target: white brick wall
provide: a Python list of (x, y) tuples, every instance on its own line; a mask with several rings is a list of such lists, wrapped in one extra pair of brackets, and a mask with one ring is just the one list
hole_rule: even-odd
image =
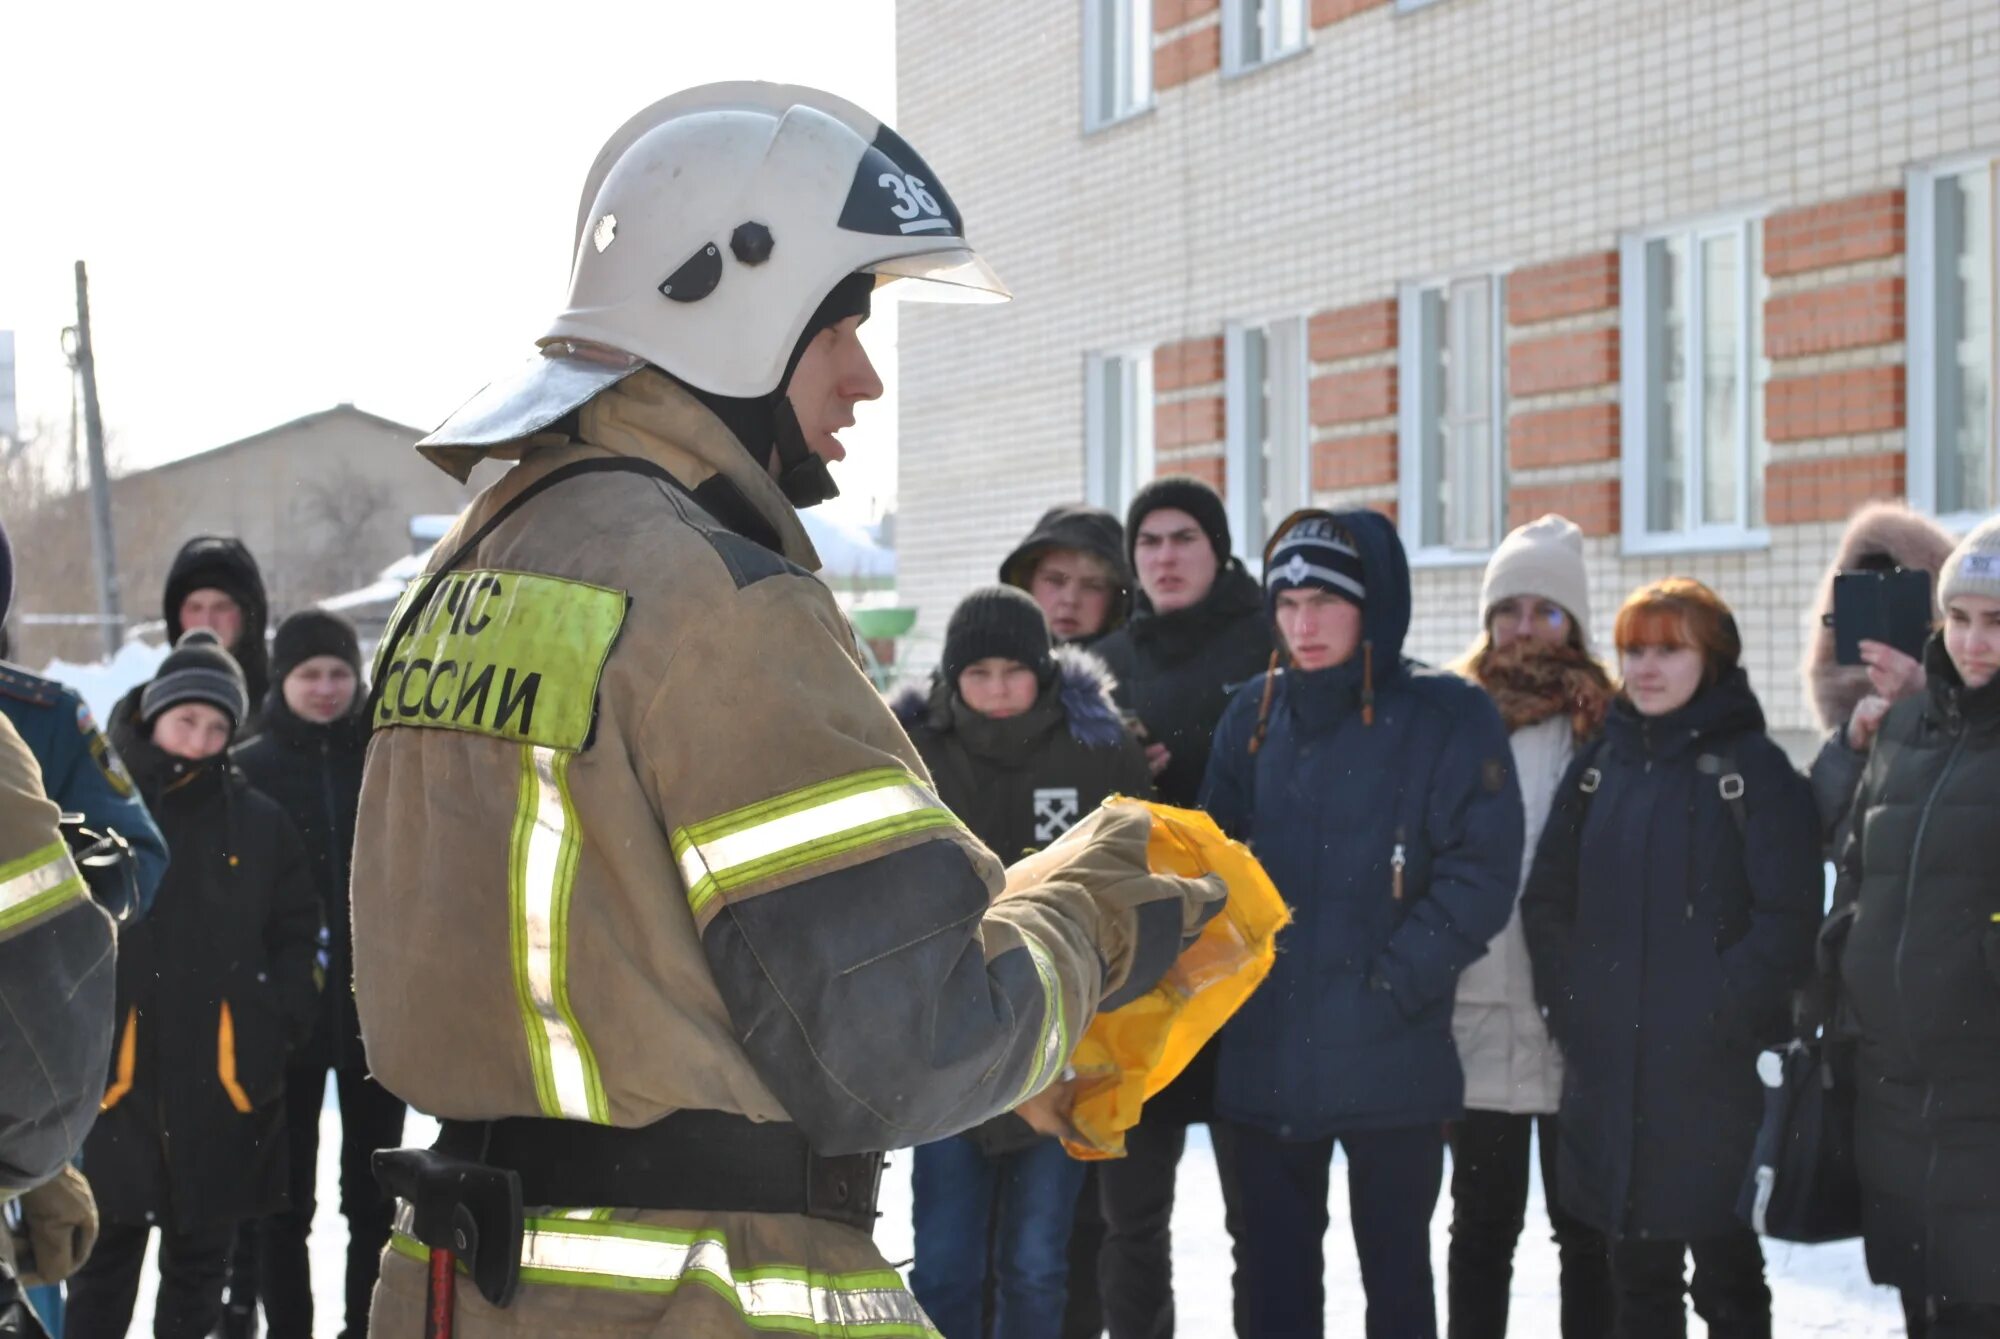
[[(973, 238), (1018, 295), (1006, 309), (909, 308), (900, 338), (900, 573), (934, 637), (958, 594), (984, 580), (1042, 507), (1082, 495), (1082, 366), (1086, 351), (1218, 333), (1225, 321), (1318, 311), (1389, 296), (1399, 280), (1490, 263), (1517, 266), (1615, 247), (1620, 231), (1747, 205), (1777, 210), (1897, 187), (1908, 164), (2000, 144), (2000, 4), (1993, 0), (1448, 0), (1403, 17), (1384, 5), (1315, 32), (1310, 54), (1233, 81), (1209, 73), (1159, 95), (1156, 111), (1091, 137), (1081, 135), (1080, 2), (993, 6), (962, 0), (901, 0), (898, 33), (901, 127), (954, 191)], [(1777, 531), (1770, 552), (1620, 561), (1615, 539), (1591, 544), (1601, 642), (1617, 602), (1638, 581), (1677, 570), (1713, 583), (1740, 611), (1753, 676), (1777, 725), (1806, 725), (1795, 669), (1805, 605), (1839, 527), (1811, 524)], [(1473, 635), (1478, 571), (1446, 570), (1421, 575), (1412, 650), (1429, 658), (1455, 654)]]

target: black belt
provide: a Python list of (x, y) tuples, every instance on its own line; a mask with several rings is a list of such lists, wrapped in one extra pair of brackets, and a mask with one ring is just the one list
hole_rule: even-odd
[(884, 1158), (879, 1152), (827, 1157), (814, 1153), (796, 1124), (754, 1121), (738, 1114), (706, 1110), (682, 1110), (636, 1130), (544, 1118), (510, 1118), (487, 1122), (444, 1121), (434, 1150), (451, 1158), (508, 1170), (518, 1175), (524, 1205), (764, 1214), (799, 1214), (872, 1232)]

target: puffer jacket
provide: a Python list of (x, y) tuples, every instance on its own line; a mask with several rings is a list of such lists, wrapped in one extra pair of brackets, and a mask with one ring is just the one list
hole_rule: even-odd
[[(1487, 953), (1467, 967), (1459, 979), (1452, 1028), (1465, 1078), (1465, 1105), (1468, 1109), (1519, 1114), (1550, 1114), (1559, 1110), (1563, 1064), (1535, 998), (1532, 967), (1517, 905), (1500, 934), (1490, 943)], [(1575, 734), (1569, 719), (1561, 715), (1513, 731), (1509, 740), (1524, 813), (1524, 843), (1519, 886), (1525, 886), (1535, 850), (1575, 750)]]
[[(1123, 722), (1111, 697), (1112, 682), (1101, 661), (1083, 650), (1063, 646), (1055, 651), (1057, 675), (1028, 713), (999, 721), (972, 712), (942, 677), (926, 693), (913, 686), (894, 697), (892, 706), (931, 774), (938, 798), (988, 847), (1010, 862), (1047, 846), (1114, 793), (1148, 798), (1152, 784), (1142, 748)], [(1041, 1138), (1011, 1111), (991, 1119), (969, 1133), (991, 1155), (1033, 1145)]]
[[(1788, 1032), (1790, 994), (1808, 974), (1823, 891), (1817, 819), (1808, 787), (1764, 729), (1764, 716), (1740, 668), (1669, 714), (1645, 718), (1622, 698), (1613, 705), (1601, 740), (1573, 761), (1543, 832), (1520, 908), (1537, 994), (1565, 1058), (1558, 1178), (1564, 1205), (1589, 1225), (1610, 1234), (1687, 1241), (1719, 1235), (1737, 1225), (1734, 1208), (1763, 1112), (1756, 1054)], [(1741, 778), (1741, 796), (1732, 803), (1722, 793), (1729, 778)]]
[[(1968, 692), (1936, 636), (1926, 652), (1928, 692), (1895, 705), (1883, 723), (1856, 801), (1856, 829), (1843, 854), (1836, 904), (1856, 906), (1838, 961), (1849, 1025), (1857, 1038), (1857, 1149), (1864, 1190), (1864, 1227), (1870, 1274), (1877, 1282), (1966, 1302), (2000, 1305), (2000, 1051), (2000, 850), (1993, 833), (2000, 806), (2000, 679)], [(1837, 913), (1828, 930), (1836, 934), (1845, 919)]]
[(1460, 1114), (1464, 1086), (1452, 1035), (1453, 1000), (1460, 972), (1481, 955), (1508, 919), (1521, 871), (1522, 812), (1501, 717), (1484, 691), (1460, 678), (1401, 659), (1410, 616), (1410, 585), (1405, 555), (1390, 523), (1372, 511), (1334, 517), (1353, 536), (1365, 567), (1364, 646), (1346, 664), (1310, 673), (1282, 670), (1272, 685), (1264, 739), (1251, 751), (1265, 697), (1264, 675), (1241, 688), (1218, 728), (1202, 803), (1226, 833), (1250, 845), (1294, 914), (1269, 977), (1221, 1032), (1215, 1106), (1222, 1117), (1293, 1138), (1441, 1123)]

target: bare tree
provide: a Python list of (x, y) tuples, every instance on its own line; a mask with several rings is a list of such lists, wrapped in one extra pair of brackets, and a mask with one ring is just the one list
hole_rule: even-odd
[(307, 560), (302, 570), (311, 572), (302, 590), (283, 593), (289, 605), (351, 589), (371, 579), (381, 559), (382, 528), (396, 501), (391, 487), (344, 462), (323, 477), (300, 481), (294, 511), (311, 539), (302, 556)]

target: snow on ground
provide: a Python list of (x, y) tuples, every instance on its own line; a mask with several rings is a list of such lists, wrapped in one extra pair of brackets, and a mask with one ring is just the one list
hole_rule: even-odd
[[(1896, 1294), (1868, 1283), (1859, 1242), (1809, 1248), (1773, 1242), (1766, 1244), (1777, 1335), (1885, 1339), (1903, 1334)], [(1174, 1222), (1174, 1269), (1177, 1282), (1178, 1334), (1184, 1339), (1225, 1339), (1230, 1333), (1229, 1245), (1212, 1151), (1204, 1129), (1192, 1130), (1181, 1170)], [(312, 1239), (318, 1339), (332, 1339), (339, 1331), (346, 1231), (337, 1209), (338, 1113), (329, 1100), (322, 1119), (318, 1207)], [(1538, 1177), (1534, 1181), (1526, 1231), (1517, 1257), (1510, 1332), (1525, 1339), (1543, 1339), (1559, 1334), (1558, 1281), (1555, 1248), (1549, 1239)], [(1327, 1336), (1338, 1339), (1362, 1334), (1363, 1297), (1346, 1217), (1345, 1175), (1337, 1164), (1329, 1203), (1333, 1224), (1326, 1241)], [(892, 1155), (877, 1238), (888, 1260), (905, 1265), (912, 1254), (909, 1155)], [(1444, 1275), (1450, 1210), (1449, 1171), (1433, 1227), (1433, 1261), (1437, 1277), (1440, 1326), (1444, 1318)], [(131, 1335), (150, 1335), (156, 1277), (150, 1257)], [(429, 1143), (435, 1128), (429, 1120), (413, 1117), (406, 1138), (411, 1143)], [(1703, 1326), (1691, 1320), (1691, 1333), (1701, 1335)]]

